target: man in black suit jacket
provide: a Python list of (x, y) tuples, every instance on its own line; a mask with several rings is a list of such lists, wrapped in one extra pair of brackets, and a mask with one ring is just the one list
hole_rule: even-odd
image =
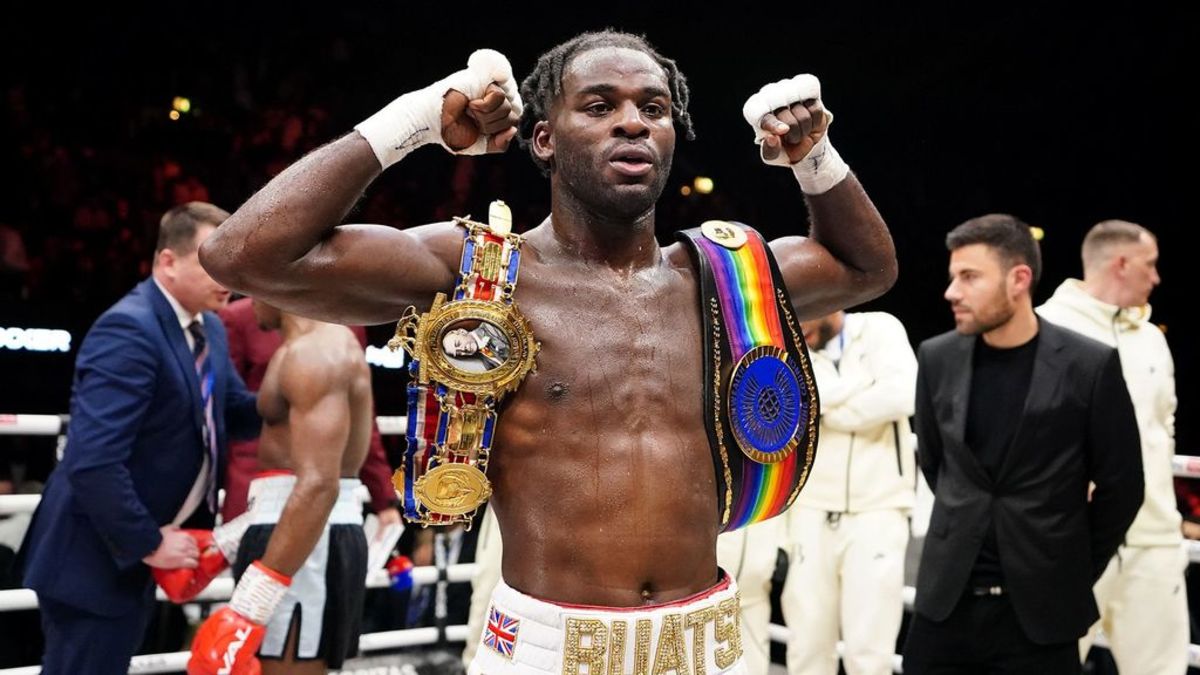
[(915, 611), (905, 646), (904, 673), (1079, 673), (1077, 640), (1099, 616), (1091, 588), (1118, 546), (1142, 503), (1143, 485), (1138, 429), (1115, 349), (1036, 318), (1030, 296), (1040, 274), (1040, 253), (1027, 225), (1009, 215), (987, 215), (965, 222), (947, 235), (951, 281), (945, 293), (954, 313), (956, 329), (921, 344), (915, 417), (921, 468), (936, 498), (918, 575)]

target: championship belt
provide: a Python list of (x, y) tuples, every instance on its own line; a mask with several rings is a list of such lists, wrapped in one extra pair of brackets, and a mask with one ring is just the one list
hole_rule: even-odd
[(716, 474), (718, 515), (722, 531), (731, 531), (780, 514), (792, 504), (809, 475), (817, 445), (819, 402), (805, 342), (774, 258), (760, 235), (751, 228), (724, 221), (709, 221), (696, 228), (678, 233), (679, 240), (687, 243), (698, 265), (705, 352), (705, 420)]
[(511, 233), (511, 211), (501, 200), (490, 204), (488, 224), (457, 217), (453, 220), (464, 229), (464, 246), (453, 299), (448, 302), (445, 293), (437, 293), (430, 310), (419, 316), (411, 306), (399, 321), (389, 346), (393, 351), (402, 346), (410, 356), (408, 398), (407, 447), (402, 465), (393, 475), (393, 485), (403, 505), (405, 520), (425, 526), (464, 522), (469, 527), (475, 512), (492, 494), (486, 474), (499, 405), (504, 395), (515, 390), (534, 367), (540, 344), (534, 338), (528, 322), (513, 301), (520, 259), (521, 236)]

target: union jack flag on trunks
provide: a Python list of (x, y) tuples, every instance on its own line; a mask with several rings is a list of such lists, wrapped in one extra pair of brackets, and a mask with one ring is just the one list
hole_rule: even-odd
[(483, 643), (490, 648), (506, 658), (511, 659), (514, 652), (520, 621), (512, 618), (491, 606), (483, 638)]

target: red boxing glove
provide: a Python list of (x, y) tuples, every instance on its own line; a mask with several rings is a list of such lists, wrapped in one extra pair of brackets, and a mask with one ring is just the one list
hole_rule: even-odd
[(251, 522), (248, 512), (211, 531), (201, 530), (182, 530), (193, 537), (200, 552), (197, 568), (191, 569), (184, 568), (170, 569), (152, 568), (154, 579), (173, 603), (183, 603), (191, 600), (204, 590), (210, 583), (236, 560), (241, 539)]
[(189, 675), (259, 675), (261, 668), (260, 662), (255, 656), (265, 636), (266, 627), (252, 622), (227, 606), (211, 615), (200, 627), (193, 641), (192, 654), (188, 662), (187, 671)]
[(256, 560), (246, 571), (235, 590), (229, 604), (212, 615), (202, 624), (193, 641), (187, 671), (189, 675), (259, 675), (261, 666), (256, 654), (265, 636), (267, 622), (286, 593), (292, 579), (266, 567)]
[(182, 530), (194, 538), (200, 551), (197, 567), (172, 569), (152, 568), (153, 577), (158, 585), (172, 602), (179, 604), (186, 602), (194, 598), (209, 585), (211, 581), (229, 566), (229, 562), (215, 541), (211, 531), (201, 530)]

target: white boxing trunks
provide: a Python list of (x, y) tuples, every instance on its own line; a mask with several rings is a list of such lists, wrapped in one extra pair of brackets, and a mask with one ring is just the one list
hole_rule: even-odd
[(552, 603), (520, 593), (501, 581), (494, 590), (476, 656), (468, 669), (468, 675), (648, 675), (652, 673), (693, 673), (697, 675), (748, 674), (742, 658), (740, 598), (733, 578), (721, 571), (721, 580), (712, 588), (674, 602), (629, 608), (613, 608)]
[[(359, 479), (340, 479), (339, 494), (320, 539), (303, 565), (292, 578), (291, 586), (268, 623), (266, 634), (258, 654), (261, 658), (282, 659), (290, 624), (297, 620), (299, 633), (293, 659), (322, 659), (332, 668), (340, 668), (345, 658), (357, 654), (363, 611), (367, 558), (367, 546), (362, 527), (362, 507), (357, 494)], [(263, 472), (249, 484), (248, 510), (252, 521), (243, 537), (233, 573), (237, 579), (253, 561), (262, 557), (296, 480), (290, 472)]]

